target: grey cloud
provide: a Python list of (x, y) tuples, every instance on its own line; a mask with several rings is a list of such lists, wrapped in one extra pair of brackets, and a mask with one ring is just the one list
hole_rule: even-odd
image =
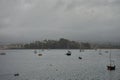
[(57, 39), (62, 37), (65, 38), (74, 40), (99, 41), (108, 41), (106, 40), (115, 41), (120, 41), (119, 30), (120, 22), (119, 24), (120, 18), (120, 11), (119, 9), (120, 5), (117, 4), (119, 4), (119, 0), (50, 0), (52, 1), (46, 0), (1, 0), (0, 3), (0, 42), (20, 42), (37, 40), (46, 39)]
[(57, 10), (65, 5), (64, 1), (60, 0), (58, 0), (53, 7), (53, 10)]

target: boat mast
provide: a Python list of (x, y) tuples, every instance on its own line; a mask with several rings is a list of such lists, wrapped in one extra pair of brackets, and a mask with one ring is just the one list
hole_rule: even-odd
[(81, 42), (80, 44), (80, 53), (81, 51)]
[(111, 63), (111, 44), (109, 42), (109, 47), (110, 51), (109, 56), (110, 66), (112, 66)]
[(111, 50), (112, 46), (109, 46), (110, 52), (109, 53), (109, 57), (110, 63), (107, 67), (108, 70), (115, 70), (115, 65), (113, 64), (112, 66), (111, 55)]
[(110, 63), (110, 67), (111, 65), (111, 47), (110, 49), (109, 57)]

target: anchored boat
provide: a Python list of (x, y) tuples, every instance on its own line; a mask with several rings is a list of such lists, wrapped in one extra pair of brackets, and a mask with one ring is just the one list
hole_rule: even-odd
[(115, 70), (116, 66), (115, 65), (114, 60), (111, 60), (111, 50), (110, 48), (109, 58), (109, 62), (110, 62), (108, 66), (107, 64), (107, 70), (111, 70), (109, 71), (114, 70)]
[(68, 56), (71, 56), (71, 51), (67, 50), (69, 51), (65, 54)]
[(7, 54), (3, 52), (1, 53), (0, 54), (1, 55), (5, 55)]

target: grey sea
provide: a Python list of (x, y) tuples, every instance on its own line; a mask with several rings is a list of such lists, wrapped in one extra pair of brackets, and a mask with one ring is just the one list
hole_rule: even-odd
[[(34, 54), (34, 50), (0, 50), (0, 52), (3, 52), (7, 54), (5, 55), (0, 55), (0, 80), (120, 80), (120, 50), (116, 49), (112, 49), (111, 52), (112, 56), (112, 60), (114, 60), (115, 61), (116, 69), (115, 71), (108, 71), (106, 66), (109, 64), (109, 51), (110, 50), (101, 50), (101, 53), (103, 54), (99, 54), (99, 50), (95, 51), (96, 50), (86, 50), (83, 52), (78, 51), (80, 50), (74, 49), (76, 50), (71, 50), (72, 54), (71, 56), (64, 55), (67, 53), (67, 50), (60, 50), (54, 49), (52, 50), (48, 50), (40, 51), (42, 50), (37, 50), (38, 53), (36, 54)], [(42, 56), (38, 56), (38, 54), (39, 53), (43, 54)], [(19, 76), (14, 76), (14, 74), (19, 74)], [(79, 56), (83, 57), (81, 58), (83, 59), (78, 59)], [(107, 51), (108, 51), (108, 53), (106, 52)]]

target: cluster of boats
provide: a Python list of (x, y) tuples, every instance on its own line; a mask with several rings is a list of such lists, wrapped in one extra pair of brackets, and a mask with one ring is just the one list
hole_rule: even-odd
[[(107, 70), (111, 70), (109, 71), (114, 70), (115, 70), (116, 66), (115, 67), (114, 61), (111, 60), (111, 49), (110, 51), (109, 56), (109, 60), (110, 62), (108, 66), (107, 64)], [(71, 56), (72, 54), (72, 53), (69, 49), (66, 54), (67, 56)], [(99, 55), (102, 55), (101, 48), (99, 51)], [(83, 58), (80, 56), (77, 58), (81, 60)], [(37, 54), (37, 51), (35, 49), (34, 53)], [(39, 53), (38, 56), (42, 56), (43, 55)], [(84, 50), (80, 50), (80, 52), (84, 52)], [(108, 53), (108, 51), (105, 51), (105, 53)], [(113, 62), (113, 63), (112, 64), (112, 62)]]
[[(116, 69), (116, 65), (115, 65), (113, 60), (111, 60), (111, 51), (110, 49), (109, 56), (109, 65), (107, 65), (107, 70), (111, 70), (109, 71), (114, 70)], [(37, 54), (38, 56), (42, 56), (43, 54), (42, 55), (39, 50), (39, 54), (37, 51), (38, 50), (34, 50), (34, 54)], [(69, 49), (66, 54), (67, 56), (71, 56), (72, 54), (72, 53)], [(6, 53), (5, 52), (1, 52), (0, 55), (6, 55)], [(77, 58), (81, 60), (83, 58), (80, 56)], [(102, 54), (100, 49), (99, 54), (100, 56)], [(108, 51), (105, 51), (105, 53), (108, 53)], [(80, 51), (81, 53), (81, 50)]]
[[(109, 56), (109, 60), (110, 62), (108, 66), (107, 64), (107, 70), (111, 70), (109, 71), (115, 70), (116, 66), (113, 60), (111, 60), (111, 49), (110, 51)], [(69, 49), (68, 52), (66, 54), (67, 56), (71, 56), (72, 53)], [(99, 51), (99, 55), (102, 55), (101, 48)], [(79, 55), (78, 59), (82, 59), (81, 55), (80, 57)], [(108, 53), (108, 51), (105, 51), (105, 53)], [(81, 53), (81, 50), (80, 51)]]
[[(69, 49), (68, 52), (66, 54), (67, 56), (71, 56), (72, 53)], [(78, 59), (82, 59), (83, 58), (79, 56)]]

